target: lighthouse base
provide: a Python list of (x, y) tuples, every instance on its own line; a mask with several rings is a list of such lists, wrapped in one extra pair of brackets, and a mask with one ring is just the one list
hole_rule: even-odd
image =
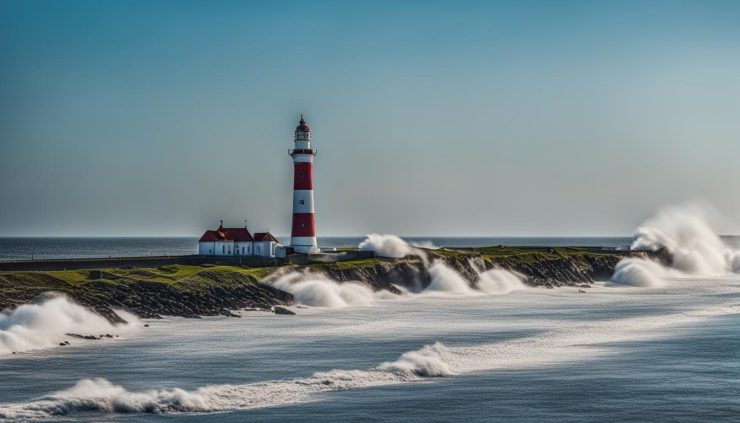
[(320, 251), (319, 247), (313, 246), (304, 246), (294, 245), (290, 247), (292, 247), (294, 251), (298, 253), (311, 254), (319, 253)]
[(307, 254), (319, 253), (320, 249), (318, 248), (316, 238), (314, 237), (291, 237), (291, 246), (295, 252)]

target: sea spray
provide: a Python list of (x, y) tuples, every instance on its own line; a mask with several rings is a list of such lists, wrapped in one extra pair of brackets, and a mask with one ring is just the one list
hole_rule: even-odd
[(665, 287), (667, 284), (665, 279), (669, 273), (669, 269), (654, 261), (646, 259), (636, 258), (623, 259), (616, 265), (614, 274), (611, 279), (613, 283), (638, 287), (647, 287), (656, 288)]
[(725, 274), (733, 270), (733, 262), (736, 252), (726, 245), (712, 227), (709, 217), (712, 213), (708, 206), (698, 203), (693, 203), (680, 206), (671, 206), (662, 208), (637, 228), (631, 249), (646, 249), (654, 251), (664, 248), (670, 253), (672, 260), (672, 267), (686, 273), (698, 275), (716, 275)]
[(477, 283), (478, 289), (490, 295), (498, 295), (507, 294), (511, 292), (523, 290), (527, 289), (522, 276), (513, 272), (503, 269), (491, 269), (479, 273)]
[(470, 286), (469, 282), (457, 272), (441, 261), (436, 261), (429, 267), (429, 271), (431, 278), (429, 285), (424, 289), (423, 293), (438, 293), (468, 295), (475, 292)]
[(619, 262), (611, 279), (613, 283), (645, 287), (662, 287), (666, 285), (666, 279), (671, 277), (702, 276), (714, 276), (740, 271), (740, 254), (724, 243), (711, 225), (709, 217), (712, 213), (708, 206), (700, 203), (693, 203), (680, 206), (671, 206), (662, 208), (637, 228), (631, 248), (635, 250), (646, 250), (657, 251), (664, 248), (671, 256), (670, 268), (649, 259), (625, 258)]
[(365, 240), (360, 243), (357, 247), (362, 251), (373, 251), (378, 257), (401, 258), (410, 255), (416, 254), (416, 249), (399, 237), (395, 235), (383, 234), (377, 234), (368, 234)]
[(5, 354), (57, 346), (62, 341), (68, 339), (67, 333), (94, 334), (117, 332), (128, 329), (139, 324), (135, 316), (126, 314), (125, 318), (129, 321), (129, 325), (114, 325), (101, 316), (71, 301), (62, 295), (43, 299), (36, 303), (22, 305), (7, 313), (0, 313), (0, 354)]
[(386, 370), (410, 372), (423, 377), (430, 377), (449, 376), (453, 374), (452, 370), (442, 357), (445, 346), (438, 341), (432, 345), (428, 345), (418, 350), (406, 352), (396, 361), (384, 363), (377, 367), (382, 370)]
[(302, 274), (295, 272), (283, 276), (270, 283), (274, 287), (290, 293), (297, 304), (319, 307), (336, 308), (351, 306), (367, 306), (374, 304), (375, 296), (373, 290), (361, 282), (347, 282), (339, 283), (314, 275), (308, 276), (306, 280)]

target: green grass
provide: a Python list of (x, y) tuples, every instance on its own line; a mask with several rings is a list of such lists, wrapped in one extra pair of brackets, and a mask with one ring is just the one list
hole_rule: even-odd
[(242, 284), (261, 280), (275, 269), (271, 267), (261, 268), (250, 268), (238, 266), (211, 266), (170, 265), (153, 268), (114, 268), (86, 270), (42, 271), (0, 272), (0, 289), (6, 289), (37, 287), (44, 287), (65, 291), (90, 284), (104, 283), (113, 285), (120, 284), (129, 284), (142, 282), (167, 284), (176, 288), (190, 290), (217, 284)]

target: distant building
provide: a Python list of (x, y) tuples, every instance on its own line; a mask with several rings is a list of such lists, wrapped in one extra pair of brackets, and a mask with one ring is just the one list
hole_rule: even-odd
[(198, 254), (208, 256), (228, 256), (251, 257), (276, 257), (278, 253), (278, 249), (282, 247), (278, 240), (269, 232), (250, 234), (246, 226), (239, 228), (224, 228), (221, 223), (217, 230), (207, 230), (199, 240), (198, 245)]

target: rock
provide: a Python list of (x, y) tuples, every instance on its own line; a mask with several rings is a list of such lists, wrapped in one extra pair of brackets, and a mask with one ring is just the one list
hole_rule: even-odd
[(235, 317), (240, 318), (241, 316), (232, 312), (231, 311), (227, 309), (223, 309), (221, 312), (221, 314), (227, 317)]
[(65, 346), (68, 345), (63, 342), (59, 344), (61, 346)]
[(579, 288), (578, 293), (586, 293), (586, 291), (580, 290)]
[(272, 309), (275, 314), (288, 315), (295, 315), (296, 313), (284, 307), (280, 306), (276, 306)]
[(144, 327), (149, 327), (149, 324), (145, 324)]

